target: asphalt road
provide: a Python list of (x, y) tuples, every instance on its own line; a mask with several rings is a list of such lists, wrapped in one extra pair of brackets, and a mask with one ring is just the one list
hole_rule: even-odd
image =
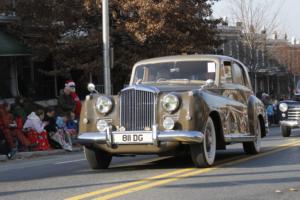
[(66, 155), (43, 157), (26, 160), (18, 160), (0, 163), (0, 199), (20, 200), (25, 199), (122, 199), (130, 200), (135, 199), (171, 199), (178, 200), (187, 199), (216, 200), (221, 199), (240, 200), (244, 199), (249, 200), (281, 199), (300, 200), (300, 130), (293, 131), (291, 138), (282, 138), (279, 133), (279, 128), (272, 128), (267, 138), (263, 139), (261, 154), (254, 156), (245, 155), (240, 144), (232, 145), (225, 151), (218, 151), (215, 167), (203, 169), (195, 169), (190, 160), (185, 158), (148, 156), (126, 157), (114, 158), (110, 169), (97, 171), (90, 170), (82, 153), (71, 153)]

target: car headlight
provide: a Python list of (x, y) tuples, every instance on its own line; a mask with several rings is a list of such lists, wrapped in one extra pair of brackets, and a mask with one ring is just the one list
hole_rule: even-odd
[(113, 104), (112, 100), (108, 97), (104, 96), (100, 96), (97, 100), (96, 103), (96, 107), (98, 111), (102, 114), (106, 114), (111, 111)]
[(164, 96), (162, 100), (162, 105), (165, 110), (169, 112), (173, 112), (174, 111), (179, 107), (180, 101), (178, 97), (176, 95), (172, 94), (168, 94)]
[(175, 124), (174, 120), (170, 117), (166, 117), (163, 122), (163, 127), (167, 130), (172, 130), (174, 128)]
[(102, 132), (106, 131), (107, 126), (108, 128), (108, 123), (104, 120), (98, 120), (96, 126), (99, 131)]
[(282, 112), (286, 112), (288, 109), (288, 105), (285, 103), (280, 103), (279, 106), (279, 110)]

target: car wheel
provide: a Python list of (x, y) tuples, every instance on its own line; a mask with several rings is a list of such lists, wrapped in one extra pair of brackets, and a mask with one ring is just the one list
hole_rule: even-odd
[(200, 144), (191, 144), (190, 147), (192, 160), (196, 167), (207, 167), (212, 166), (215, 160), (216, 150), (216, 136), (215, 127), (212, 119), (209, 117), (206, 124), (204, 134), (204, 139), (202, 143)]
[(255, 141), (251, 142), (244, 142), (243, 145), (244, 152), (247, 154), (258, 154), (260, 152), (261, 144), (261, 128), (260, 121), (261, 120), (257, 119), (255, 125), (255, 137), (256, 135)]
[(99, 149), (90, 149), (86, 147), (84, 147), (84, 150), (85, 156), (89, 164), (92, 169), (107, 169), (109, 166), (112, 159), (112, 156), (109, 154)]
[(286, 126), (281, 126), (281, 132), (283, 137), (290, 137), (291, 133), (291, 128)]

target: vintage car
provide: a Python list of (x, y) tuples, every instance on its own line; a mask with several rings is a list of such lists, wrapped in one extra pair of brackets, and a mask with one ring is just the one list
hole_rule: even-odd
[(268, 129), (265, 117), (264, 105), (253, 93), (246, 67), (240, 62), (230, 57), (213, 55), (183, 55), (157, 58), (140, 61), (134, 65), (129, 86), (124, 89), (116, 96), (107, 96), (96, 92), (94, 84), (89, 84), (88, 88), (91, 94), (87, 96), (81, 113), (80, 126), (78, 141), (85, 146), (85, 155), (92, 169), (108, 168), (113, 156), (145, 154), (170, 155), (176, 155), (183, 152), (190, 155), (196, 167), (208, 167), (214, 164), (217, 149), (225, 149), (227, 145), (234, 143), (242, 143), (245, 152), (249, 154), (257, 154), (260, 150), (261, 138), (266, 136)]
[(289, 137), (291, 134), (291, 129), (300, 127), (300, 101), (299, 101), (296, 96), (295, 100), (285, 100), (280, 102), (278, 107), (279, 113), (280, 122), (281, 132), (283, 137)]

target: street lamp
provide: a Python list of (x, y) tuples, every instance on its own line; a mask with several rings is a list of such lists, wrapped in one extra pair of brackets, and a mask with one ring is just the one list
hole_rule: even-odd
[(102, 22), (103, 40), (103, 44), (104, 70), (104, 90), (107, 95), (111, 94), (111, 87), (110, 68), (110, 54), (109, 35), (109, 5), (108, 0), (102, 0)]

